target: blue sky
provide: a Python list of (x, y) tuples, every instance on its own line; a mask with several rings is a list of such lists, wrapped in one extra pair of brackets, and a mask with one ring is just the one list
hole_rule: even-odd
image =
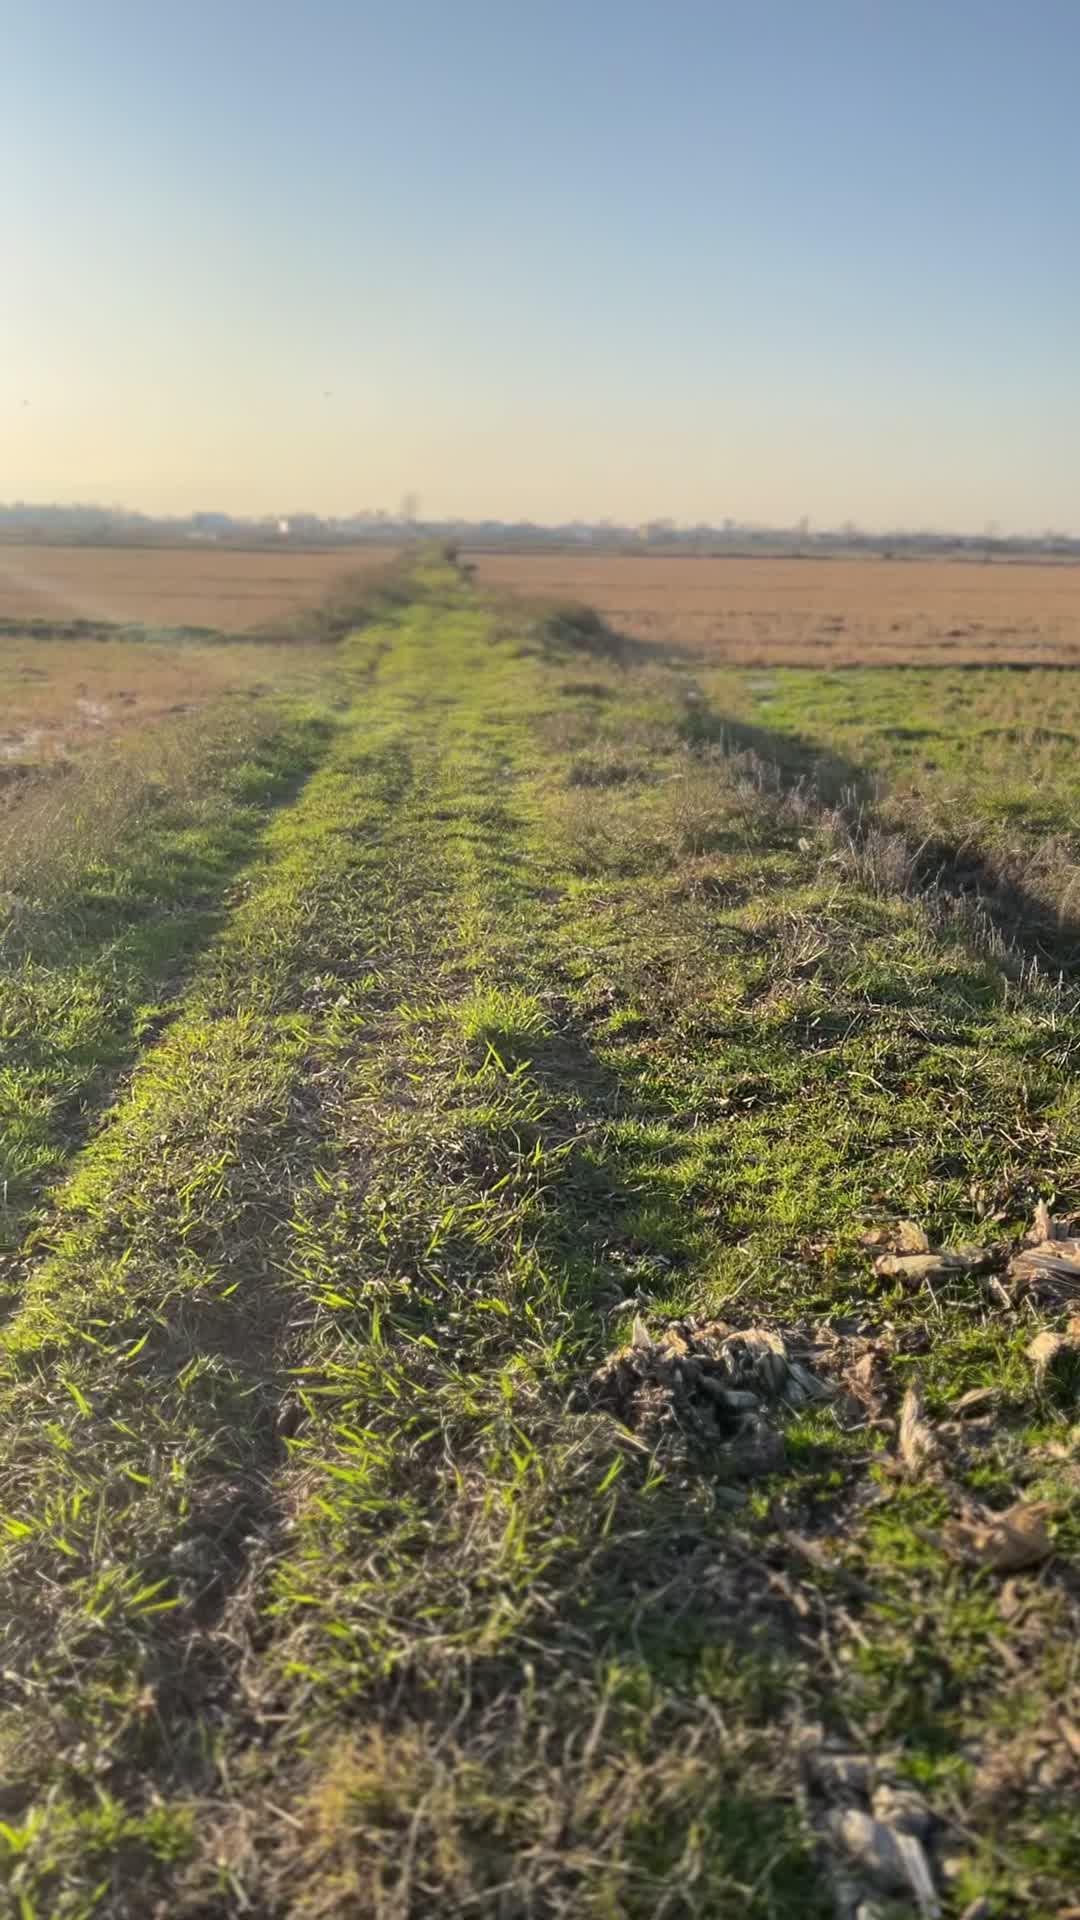
[(214, 0), (0, 0), (0, 162), (5, 183), (0, 291), (0, 497), (118, 500), (155, 509), (345, 510), (396, 503), (410, 489), (430, 514), (854, 520), (873, 525), (1080, 529), (1079, 9), (1074, 0), (654, 0), (550, 0), (543, 7), (478, 0)]

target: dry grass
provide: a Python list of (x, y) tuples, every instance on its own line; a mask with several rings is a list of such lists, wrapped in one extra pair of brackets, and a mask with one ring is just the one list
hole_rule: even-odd
[(101, 869), (153, 828), (164, 808), (183, 812), (189, 825), (197, 826), (206, 811), (221, 804), (213, 773), (254, 754), (275, 720), (271, 704), (248, 699), (210, 713), (184, 712), (155, 726), (132, 727), (119, 739), (90, 748), (76, 763), (7, 782), (0, 790), (0, 901), (6, 934), (23, 932), (27, 904), (62, 904), (84, 881), (88, 860)]
[(658, 647), (676, 646), (737, 664), (815, 665), (969, 663), (1080, 664), (1080, 574), (1073, 566), (971, 562), (623, 555), (566, 552), (471, 555), (480, 584), (537, 600), (589, 603), (617, 630)]
[(237, 550), (195, 544), (182, 548), (100, 548), (24, 545), (0, 546), (0, 620), (83, 618), (113, 622), (204, 627), (237, 632), (279, 621), (302, 607), (318, 603), (343, 573), (378, 573), (394, 555), (389, 547), (367, 547), (316, 552), (280, 550)]

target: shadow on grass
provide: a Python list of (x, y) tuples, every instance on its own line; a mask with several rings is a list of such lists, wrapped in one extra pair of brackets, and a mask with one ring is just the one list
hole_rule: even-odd
[(624, 667), (654, 663), (678, 665), (693, 658), (670, 645), (653, 643), (620, 632), (608, 625), (597, 611), (589, 606), (573, 603), (549, 608), (540, 614), (533, 629), (533, 644), (521, 650), (536, 653), (549, 662), (567, 664), (584, 658)]
[(799, 792), (812, 809), (842, 812), (854, 851), (871, 865), (874, 843), (886, 835), (891, 844), (893, 865), (906, 868), (908, 892), (938, 897), (970, 912), (970, 938), (989, 932), (1017, 959), (1068, 978), (1080, 978), (1080, 917), (1063, 909), (1056, 912), (1047, 899), (1025, 884), (1016, 865), (969, 836), (961, 840), (935, 835), (920, 839), (884, 823), (879, 813), (880, 780), (874, 769), (839, 756), (796, 734), (774, 732), (711, 710), (704, 701), (696, 701), (679, 726), (680, 735), (691, 749), (714, 745), (728, 752), (751, 754), (782, 792)]

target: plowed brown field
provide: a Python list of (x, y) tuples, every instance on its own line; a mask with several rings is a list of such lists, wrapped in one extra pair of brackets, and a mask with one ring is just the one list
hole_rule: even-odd
[(471, 555), (480, 584), (539, 599), (586, 602), (618, 629), (647, 642), (678, 645), (742, 664), (973, 663), (1080, 663), (1080, 569), (1071, 565), (1004, 562), (775, 557), (761, 558), (595, 554), (578, 552)]
[(240, 632), (284, 618), (306, 604), (317, 603), (344, 574), (371, 571), (385, 565), (394, 551), (388, 547), (337, 548), (328, 551), (242, 550), (194, 544), (183, 548), (68, 547), (43, 545), (0, 545), (0, 619), (89, 619), (176, 627), (193, 626)]

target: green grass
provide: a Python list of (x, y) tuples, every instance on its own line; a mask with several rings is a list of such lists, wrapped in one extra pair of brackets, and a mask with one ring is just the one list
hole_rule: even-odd
[(120, 1075), (156, 1031), (171, 1018), (187, 979), (260, 857), (260, 834), (273, 809), (295, 792), (325, 748), (330, 721), (317, 711), (282, 713), (271, 708), (236, 720), (193, 720), (141, 741), (137, 758), (123, 746), (22, 792), (8, 814), (7, 868), (0, 864), (0, 902), (9, 908), (0, 932), (0, 1177), (4, 1194), (0, 1247), (15, 1251), (40, 1201), (109, 1103)]
[(1043, 922), (1043, 952), (1058, 965), (1074, 964), (1080, 906), (1080, 774), (1073, 677), (1067, 670), (987, 668), (925, 670), (917, 668), (755, 673), (711, 672), (701, 676), (705, 725), (734, 744), (762, 749), (796, 776), (807, 774), (845, 804), (849, 816), (903, 833), (928, 874), (943, 868), (965, 887), (1008, 896), (1001, 902), (1011, 931)]
[[(894, 887), (836, 810), (836, 758), (865, 756), (865, 736), (920, 724), (905, 675), (846, 675), (842, 722), (834, 675), (783, 675), (783, 712), (757, 713), (753, 677), (717, 676), (695, 701), (678, 661), (636, 660), (579, 616), (514, 622), (477, 599), (448, 565), (427, 558), (376, 621), (342, 639), (323, 713), (284, 712), (258, 753), (222, 758), (199, 822), (198, 880), (182, 865), (192, 826), (173, 815), (63, 897), (72, 952), (15, 1029), (56, 1067), (34, 1147), (26, 1094), (3, 1137), (22, 1181), (24, 1217), (0, 1362), (0, 1604), (5, 1618), (2, 1865), (12, 1914), (391, 1916), (823, 1916), (834, 1911), (820, 1803), (801, 1758), (809, 1725), (919, 1785), (936, 1819), (933, 1852), (947, 1914), (986, 1893), (1000, 1914), (1053, 1915), (1077, 1884), (1071, 1781), (1056, 1715), (1074, 1716), (1075, 1404), (1068, 1374), (1037, 1391), (1023, 1351), (1034, 1327), (965, 1275), (918, 1294), (874, 1278), (864, 1229), (912, 1215), (943, 1243), (1018, 1235), (1038, 1198), (1078, 1198), (1080, 1008), (1068, 984), (1014, 959), (905, 864)], [(786, 1468), (738, 1489), (580, 1405), (580, 1387), (636, 1315), (657, 1330), (669, 1312), (794, 1327), (864, 1318), (879, 1330), (886, 1417), (918, 1374), (934, 1424), (973, 1386), (998, 1390), (988, 1428), (947, 1441), (947, 1473), (897, 1477), (894, 1433), (809, 1408), (786, 1417)], [(1052, 1501), (1056, 1557), (1011, 1587), (948, 1556), (941, 1531), (965, 1495), (1000, 1508), (1022, 1493)], [(955, 773), (983, 716), (977, 679), (942, 672), (972, 699), (937, 702)], [(874, 803), (881, 832), (909, 832), (900, 750)], [(177, 922), (176, 946), (122, 966), (112, 956), (157, 917)], [(940, 805), (994, 841), (979, 785), (958, 780)], [(14, 1004), (27, 956), (17, 952), (0, 984)], [(756, 759), (730, 727), (754, 711)], [(1066, 781), (1039, 788), (1064, 819)]]

